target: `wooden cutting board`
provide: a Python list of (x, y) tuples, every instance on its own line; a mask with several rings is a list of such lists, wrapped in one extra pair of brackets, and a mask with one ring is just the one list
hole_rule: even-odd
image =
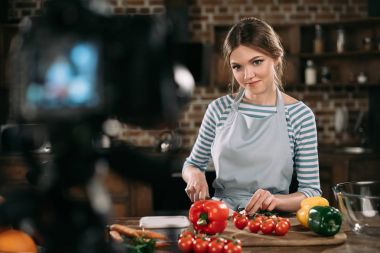
[[(244, 247), (250, 247), (254, 246), (258, 247), (265, 246), (306, 246), (329, 245), (336, 245), (343, 244), (347, 239), (347, 235), (343, 231), (343, 229), (337, 234), (335, 236), (327, 237), (321, 236), (314, 233), (309, 230), (302, 227), (296, 218), (290, 218), (292, 226), (286, 235), (282, 236), (270, 235), (264, 235), (260, 233), (250, 233), (248, 229), (240, 230), (234, 227), (231, 221), (229, 221), (228, 226), (222, 235), (225, 236), (230, 237), (234, 236), (242, 241)], [(114, 219), (112, 223), (124, 224), (133, 228), (139, 228), (139, 218), (120, 218), (118, 219)]]
[(228, 226), (223, 233), (224, 236), (230, 237), (234, 236), (242, 241), (243, 246), (305, 246), (328, 245), (336, 245), (341, 244), (345, 242), (347, 238), (346, 234), (341, 230), (338, 234), (328, 237), (321, 236), (314, 233), (307, 229), (304, 229), (296, 219), (297, 218), (290, 218), (292, 226), (286, 235), (282, 236), (270, 235), (264, 235), (261, 233), (250, 233), (248, 229), (240, 230), (234, 227), (234, 226), (230, 220)]

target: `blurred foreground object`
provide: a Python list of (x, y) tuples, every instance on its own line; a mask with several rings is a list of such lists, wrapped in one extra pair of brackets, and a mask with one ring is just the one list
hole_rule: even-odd
[[(103, 133), (112, 135), (113, 131), (105, 133), (103, 128), (104, 122), (111, 118), (146, 128), (171, 127), (175, 125), (182, 107), (190, 97), (194, 83), (192, 76), (181, 64), (174, 61), (171, 29), (173, 25), (167, 16), (110, 16), (101, 10), (108, 10), (103, 5), (95, 8), (96, 4), (105, 1), (51, 0), (45, 2), (43, 15), (23, 22), (16, 44), (12, 49), (13, 69), (12, 110), (17, 124), (43, 124), (51, 150), (52, 161), (42, 167), (33, 156), (34, 145), (23, 145), (16, 147), (24, 156), (30, 167), (28, 178), (33, 186), (29, 189), (12, 193), (4, 197), (6, 201), (0, 206), (0, 225), (18, 227), (26, 223), (40, 238), (46, 253), (116, 252), (114, 246), (105, 240), (105, 229), (110, 219), (111, 205), (110, 196), (102, 183), (111, 169), (124, 178), (130, 178), (150, 182), (171, 176), (171, 162), (169, 157), (151, 158), (131, 145), (112, 143), (105, 149), (93, 145)], [(30, 142), (23, 135), (21, 143)], [(22, 134), (12, 134), (15, 138)]]
[(35, 243), (31, 237), (23, 231), (11, 229), (0, 230), (0, 252), (13, 253), (37, 253), (37, 247)]

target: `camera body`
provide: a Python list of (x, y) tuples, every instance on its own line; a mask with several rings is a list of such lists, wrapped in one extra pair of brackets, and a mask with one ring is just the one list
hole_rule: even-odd
[(174, 79), (174, 46), (171, 31), (172, 26), (168, 18), (164, 16), (104, 16), (91, 12), (79, 1), (69, 0), (67, 1), (47, 1), (44, 16), (32, 18), (29, 27), (24, 28), (21, 35), (23, 43), (14, 68), (24, 73), (16, 82), (18, 86), (15, 90), (14, 99), (18, 118), (28, 122), (72, 121), (95, 116), (113, 116), (125, 122), (148, 127), (175, 122), (181, 107), (186, 98), (178, 92), (179, 88)]

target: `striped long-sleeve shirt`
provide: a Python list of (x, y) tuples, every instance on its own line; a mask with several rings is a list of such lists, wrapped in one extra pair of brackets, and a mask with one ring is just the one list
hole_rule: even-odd
[[(308, 197), (321, 195), (319, 175), (319, 169), (317, 145), (317, 134), (315, 121), (315, 117), (311, 109), (302, 102), (299, 101), (293, 104), (285, 105), (285, 111), (288, 130), (288, 134), (294, 162), (294, 168), (297, 174), (298, 186), (298, 191), (303, 193)], [(224, 124), (231, 109), (231, 105), (234, 98), (230, 95), (226, 95), (215, 100), (210, 103), (207, 109), (200, 128), (197, 139), (190, 155), (185, 161), (184, 168), (190, 165), (192, 165), (204, 171), (206, 170), (211, 154), (211, 147), (214, 140), (216, 128)], [(238, 111), (250, 117), (261, 118), (268, 116), (276, 112), (276, 106), (266, 106), (250, 104), (242, 101), (239, 106)]]

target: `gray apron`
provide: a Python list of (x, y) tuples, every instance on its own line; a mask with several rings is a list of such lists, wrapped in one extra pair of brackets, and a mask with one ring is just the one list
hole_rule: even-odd
[(216, 133), (214, 141), (211, 148), (212, 157), (216, 172), (216, 178), (213, 183), (215, 191), (214, 198), (223, 200), (231, 209), (236, 210), (239, 208), (244, 208), (257, 189), (261, 188), (269, 191), (273, 194), (288, 194), (293, 171), (293, 160), (291, 151), (285, 114), (283, 98), (281, 92), (277, 89), (276, 93), (277, 97), (276, 102), (277, 112), (269, 116), (262, 118), (254, 118), (243, 114), (238, 111), (239, 104), (244, 96), (245, 91), (243, 88), (236, 97), (231, 106), (231, 111), (226, 120), (225, 124), (216, 129)]

